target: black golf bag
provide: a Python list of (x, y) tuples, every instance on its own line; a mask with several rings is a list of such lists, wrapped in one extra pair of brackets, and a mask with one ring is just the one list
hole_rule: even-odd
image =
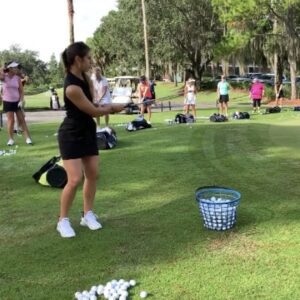
[(66, 185), (67, 181), (67, 174), (65, 170), (62, 165), (62, 161), (60, 156), (54, 156), (45, 164), (32, 176), (35, 180), (38, 183), (45, 186), (49, 186), (58, 188), (62, 188)]

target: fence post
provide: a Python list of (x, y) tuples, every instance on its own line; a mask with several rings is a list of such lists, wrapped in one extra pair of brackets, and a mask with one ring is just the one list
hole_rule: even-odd
[(169, 109), (171, 112), (171, 101), (169, 101)]
[(161, 101), (161, 112), (163, 112), (163, 103)]

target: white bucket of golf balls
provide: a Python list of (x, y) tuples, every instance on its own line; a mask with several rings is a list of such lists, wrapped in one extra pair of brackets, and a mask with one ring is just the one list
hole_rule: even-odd
[(196, 190), (196, 201), (198, 202), (201, 215), (202, 215), (205, 227), (209, 229), (223, 231), (231, 228), (235, 225), (236, 221), (237, 212), (237, 208), (240, 202), (241, 194), (233, 189), (221, 187), (204, 187)]

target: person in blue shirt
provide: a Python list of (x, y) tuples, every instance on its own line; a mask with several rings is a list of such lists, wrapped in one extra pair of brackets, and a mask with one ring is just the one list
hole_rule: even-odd
[(228, 117), (228, 111), (229, 93), (230, 86), (226, 79), (224, 75), (221, 76), (221, 81), (218, 83), (217, 88), (218, 99), (219, 107), (219, 113), (227, 117)]

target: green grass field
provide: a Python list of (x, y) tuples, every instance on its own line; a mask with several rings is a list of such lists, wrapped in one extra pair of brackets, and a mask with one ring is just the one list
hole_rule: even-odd
[[(115, 115), (110, 118), (120, 140), (116, 149), (101, 152), (101, 173), (95, 205), (95, 210), (101, 218), (104, 227), (101, 231), (93, 232), (79, 226), (79, 219), (82, 206), (80, 187), (70, 213), (70, 217), (77, 235), (73, 240), (61, 239), (55, 229), (59, 208), (59, 198), (61, 190), (43, 187), (35, 183), (31, 177), (36, 170), (51, 157), (59, 154), (55, 134), (59, 124), (36, 124), (30, 126), (35, 145), (31, 147), (26, 145), (21, 137), (17, 137), (18, 146), (16, 155), (0, 157), (1, 173), (0, 187), (2, 191), (0, 217), (0, 299), (72, 299), (75, 291), (89, 289), (92, 285), (106, 282), (113, 279), (136, 279), (139, 285), (131, 291), (131, 299), (138, 299), (140, 290), (147, 290), (151, 295), (148, 299), (201, 299), (300, 299), (299, 279), (300, 274), (299, 184), (300, 152), (299, 126), (300, 113), (288, 112), (271, 115), (255, 115), (250, 119), (218, 124), (202, 119), (191, 125), (167, 125), (164, 119), (173, 118), (175, 112), (154, 113), (153, 119), (154, 129), (128, 133), (120, 124), (128, 122), (133, 116)], [(241, 192), (242, 196), (236, 227), (224, 232), (209, 231), (203, 227), (194, 193), (198, 187), (214, 184), (231, 187)], [(6, 149), (6, 132), (1, 130), (0, 149)], [(213, 110), (200, 110), (199, 115), (208, 116)]]

